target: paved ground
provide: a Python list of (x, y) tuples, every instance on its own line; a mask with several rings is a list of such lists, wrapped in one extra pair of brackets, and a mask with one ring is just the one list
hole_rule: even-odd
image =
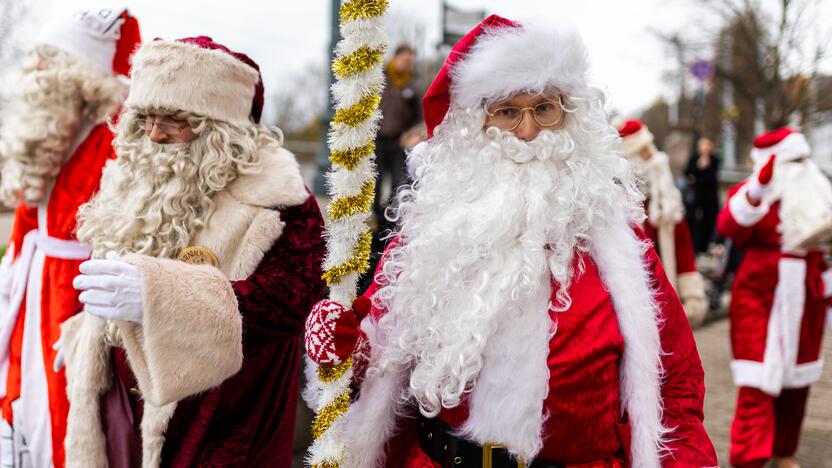
[[(696, 338), (706, 374), (705, 425), (715, 445), (720, 462), (720, 466), (727, 467), (729, 431), (735, 404), (736, 390), (732, 383), (729, 369), (730, 351), (728, 344), (728, 320), (722, 320), (707, 325), (696, 332)], [(832, 364), (827, 364), (821, 381), (813, 386), (803, 430), (801, 445), (797, 457), (803, 468), (832, 468)], [(827, 333), (824, 348), (824, 354), (828, 363), (832, 363), (832, 334)]]

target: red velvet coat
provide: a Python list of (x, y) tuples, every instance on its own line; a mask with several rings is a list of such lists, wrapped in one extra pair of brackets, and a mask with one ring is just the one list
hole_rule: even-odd
[[(550, 415), (544, 424), (544, 446), (539, 456), (543, 459), (565, 463), (569, 466), (613, 467), (617, 463), (626, 463), (629, 444), (629, 425), (622, 413), (620, 397), (619, 368), (624, 342), (610, 296), (602, 281), (594, 261), (584, 256), (586, 270), (571, 286), (572, 307), (564, 312), (552, 313), (558, 330), (550, 342), (549, 367), (549, 393), (543, 408)], [(704, 374), (691, 330), (676, 293), (667, 280), (656, 253), (650, 248), (645, 259), (649, 271), (656, 280), (656, 300), (662, 304), (660, 338), (664, 354), (661, 360), (666, 374), (661, 389), (664, 426), (674, 428), (668, 445), (672, 454), (663, 460), (663, 467), (686, 467), (717, 466), (716, 455), (703, 425)], [(388, 467), (438, 468), (419, 448), (415, 420), (404, 420), (401, 424), (401, 433), (388, 444)], [(439, 416), (446, 424), (457, 427), (466, 419), (467, 409), (463, 406), (441, 412)], [(379, 288), (374, 283), (365, 295), (371, 296)], [(383, 311), (374, 309), (370, 312), (375, 316), (382, 315)], [(558, 285), (553, 284), (553, 295)]]
[[(307, 312), (320, 297), (323, 287), (321, 266), (325, 249), (322, 218), (314, 197), (310, 196), (303, 205), (280, 209), (280, 218), (285, 224), (282, 235), (264, 258), (253, 274), (244, 280), (233, 282), (243, 320), (243, 368), (216, 389), (181, 400), (167, 429), (162, 454), (162, 467), (220, 466), (287, 467), (291, 464), (296, 404), (299, 391), (297, 381), (303, 327)], [(116, 356), (120, 379), (126, 388), (135, 387), (135, 381), (124, 362), (123, 354)], [(133, 411), (133, 421), (140, 421), (141, 403), (131, 394), (130, 401)], [(136, 452), (128, 466), (140, 467), (140, 459)]]

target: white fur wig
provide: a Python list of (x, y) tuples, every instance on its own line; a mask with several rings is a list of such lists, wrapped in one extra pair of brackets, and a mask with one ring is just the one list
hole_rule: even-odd
[(133, 108), (149, 108), (186, 111), (216, 120), (242, 126), (250, 124), (250, 115), (256, 86), (259, 80), (259, 74), (257, 70), (226, 52), (219, 50), (206, 49), (195, 44), (157, 40), (142, 45), (134, 55), (130, 92), (126, 105)]

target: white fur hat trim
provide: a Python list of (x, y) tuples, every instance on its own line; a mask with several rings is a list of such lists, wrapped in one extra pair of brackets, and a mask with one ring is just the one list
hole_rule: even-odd
[(223, 51), (207, 49), (191, 44), (158, 40), (143, 44), (133, 56), (130, 93), (125, 105), (132, 108), (182, 110), (213, 119), (243, 126), (252, 123), (249, 117), (259, 73), (252, 67)]

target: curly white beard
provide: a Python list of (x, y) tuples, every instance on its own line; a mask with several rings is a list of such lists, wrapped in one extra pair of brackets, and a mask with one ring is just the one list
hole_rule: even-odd
[[(414, 185), (398, 193), (398, 207), (392, 214), (398, 222), (399, 245), (388, 252), (383, 270), (377, 278), (382, 286), (373, 299), (388, 312), (379, 321), (373, 341), (374, 369), (409, 372), (409, 389), (401, 401), (414, 397), (425, 415), (436, 415), (442, 407), (453, 408), (477, 381), (492, 336), (519, 320), (530, 320), (525, 305), (533, 302), (550, 288), (550, 278), (561, 285), (549, 307), (558, 311), (570, 308), (569, 285), (575, 274), (574, 251), (588, 251), (592, 242), (590, 228), (608, 225), (622, 210), (641, 220), (641, 199), (628, 164), (614, 152), (617, 134), (606, 122), (601, 99), (592, 94), (584, 99), (573, 97), (578, 109), (561, 131), (543, 133), (527, 144), (507, 132), (490, 129), (483, 133), (484, 111), (479, 108), (452, 111), (424, 150), (424, 165), (417, 170)], [(547, 293), (541, 308), (532, 312), (548, 318)]]
[(265, 145), (280, 144), (265, 128), (255, 125), (248, 128), (238, 128), (228, 124), (200, 118), (189, 119), (198, 137), (190, 143), (166, 144), (153, 143), (136, 124), (137, 112), (131, 110), (120, 119), (116, 143), (117, 159), (109, 161), (104, 168), (100, 190), (93, 199), (79, 209), (77, 236), (80, 242), (92, 245), (93, 257), (101, 258), (109, 251), (143, 254), (171, 259), (187, 246), (192, 236), (206, 224), (213, 208), (212, 196), (221, 191), (241, 174), (259, 171), (262, 157), (259, 150)]
[(0, 138), (0, 153), (5, 161), (0, 180), (0, 201), (9, 206), (14, 206), (21, 201), (30, 206), (35, 206), (41, 201), (60, 170), (76, 137), (83, 119), (95, 124), (103, 122), (117, 111), (126, 97), (127, 87), (115, 78), (100, 72), (92, 66), (68, 54), (47, 46), (38, 46), (27, 58), (17, 90), (17, 99), (12, 106)]

